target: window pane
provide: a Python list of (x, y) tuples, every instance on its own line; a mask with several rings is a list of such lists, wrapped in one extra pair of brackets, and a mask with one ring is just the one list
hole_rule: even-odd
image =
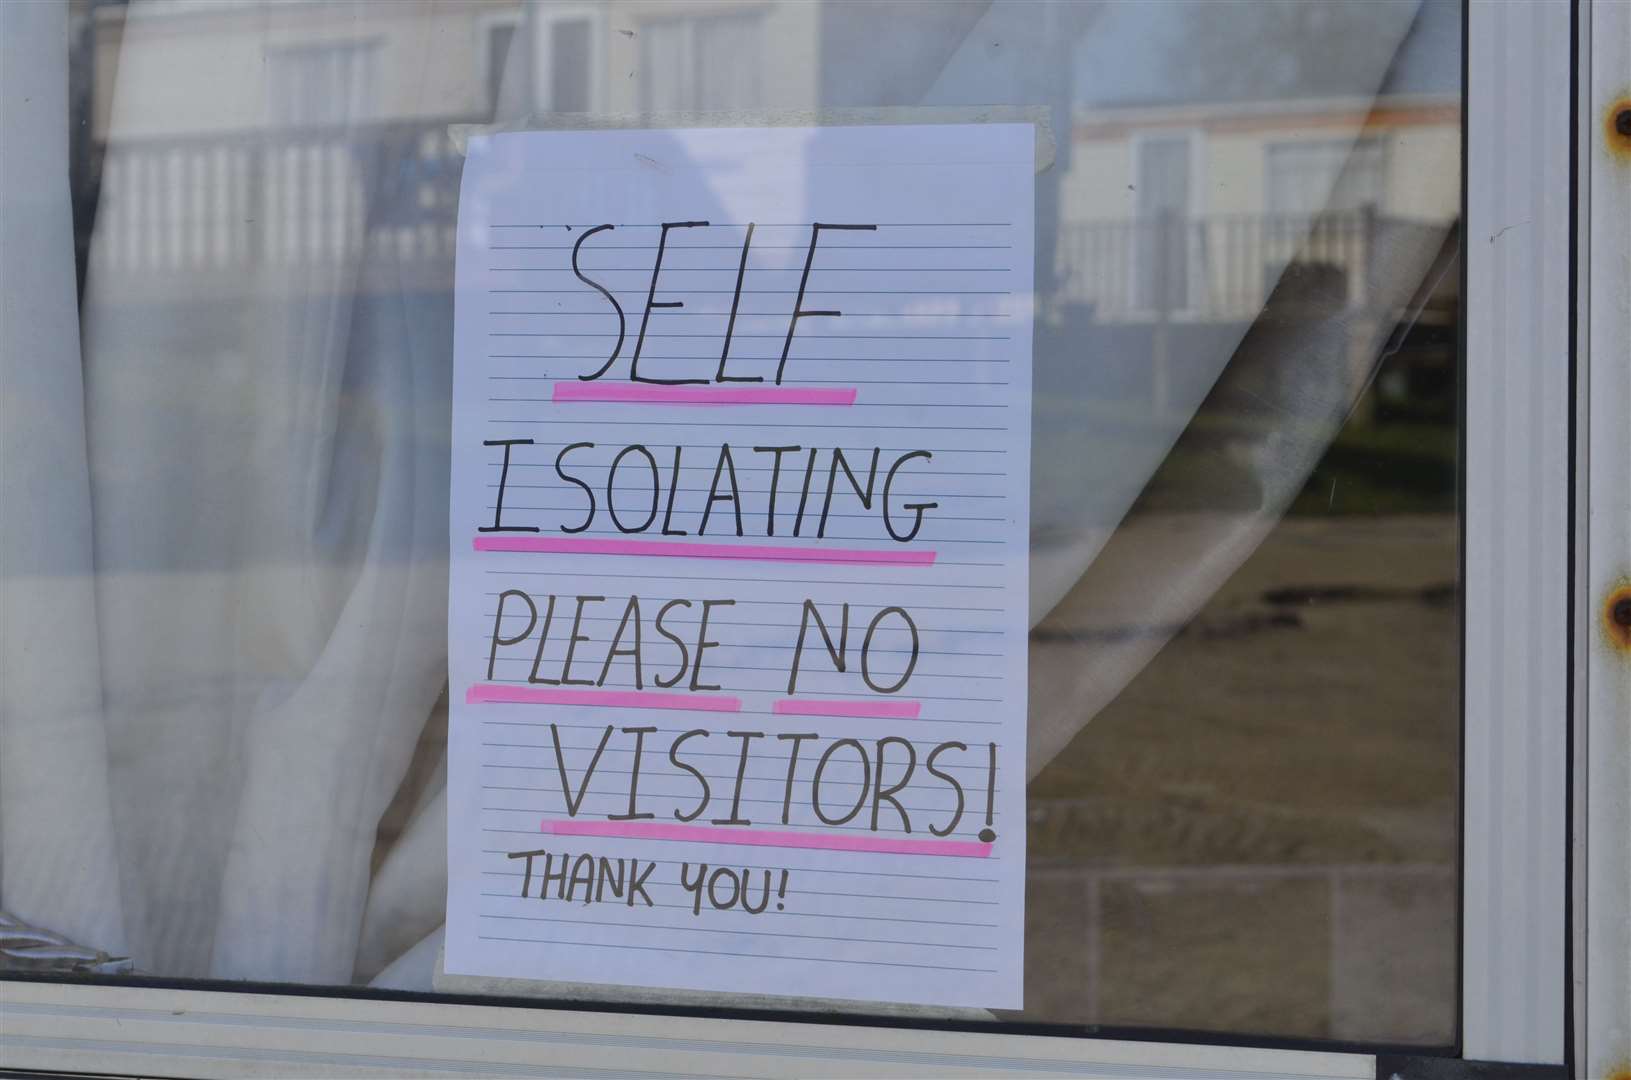
[[(1114, 1031), (1166, 1029), (1443, 1048), (1455, 1041), (1460, 605), (1458, 538), (1460, 7), (1454, 0), (996, 3), (702, 3), (77, 2), (8, 21), (5, 59), (70, 90), (54, 114), (7, 111), (6, 211), (4, 639), (0, 643), (0, 906), (13, 923), (0, 968), (533, 997), (920, 1016)], [(450, 801), (561, 798), (552, 760), (489, 797), (448, 786), (448, 679), (448, 546), (456, 227), (468, 124), (521, 129), (573, 112), (609, 129), (710, 112), (720, 126), (806, 126), (823, 110), (856, 127), (1014, 120), (1036, 124), (1031, 460), (1023, 1010), (845, 1002), (681, 991), (448, 974), (441, 959)], [(985, 333), (936, 274), (960, 273), (945, 252), (902, 243), (893, 257), (922, 280), (875, 312), (925, 321), (922, 394), (951, 393), (975, 415), (999, 394), (944, 357)], [(581, 236), (527, 231), (504, 243), (540, 275), (514, 288), (516, 304), (600, 303), (567, 261)], [(867, 884), (846, 899), (857, 942), (883, 942), (899, 910), (874, 904)], [(509, 508), (544, 514), (573, 496), (544, 468)], [(734, 242), (685, 253), (718, 280), (729, 304), (740, 255)], [(794, 319), (795, 289), (776, 285), (729, 318)], [(601, 340), (512, 380), (575, 380)], [(806, 389), (868, 379), (868, 352), (850, 350)], [(806, 252), (766, 228), (753, 251), (796, 275)], [(959, 528), (1007, 522), (995, 489), (966, 499)], [(631, 263), (624, 359), (634, 347), (649, 272)], [(782, 346), (760, 322), (733, 356)], [(986, 677), (961, 653), (937, 678)], [(979, 437), (973, 420), (944, 437), (954, 452)], [(616, 254), (648, 259), (620, 228)], [(721, 317), (698, 306), (652, 319)], [(655, 212), (630, 197), (629, 225)], [(748, 601), (762, 580), (734, 577)]]

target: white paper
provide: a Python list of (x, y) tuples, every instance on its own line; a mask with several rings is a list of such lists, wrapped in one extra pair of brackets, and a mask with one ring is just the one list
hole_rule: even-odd
[(1025, 848), (1024, 796), (1034, 131), (1028, 124), (499, 134), (472, 140), (463, 176), (458, 227), (451, 505), (449, 879), (445, 965), (449, 973), (1010, 1009), (1021, 1006)]

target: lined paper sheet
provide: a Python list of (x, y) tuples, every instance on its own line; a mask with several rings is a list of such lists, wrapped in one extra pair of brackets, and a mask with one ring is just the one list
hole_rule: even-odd
[(515, 133), (473, 139), (463, 177), (458, 227), (451, 519), (448, 969), (450, 973), (1012, 1009), (1021, 1006), (1034, 131), (1028, 124), (896, 127)]

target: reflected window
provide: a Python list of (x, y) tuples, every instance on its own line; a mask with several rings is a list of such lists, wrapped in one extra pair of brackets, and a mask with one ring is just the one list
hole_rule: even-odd
[(1312, 215), (1321, 212), (1341, 212), (1380, 207), (1384, 202), (1385, 168), (1385, 147), (1382, 139), (1371, 135), (1355, 142), (1305, 141), (1275, 143), (1265, 147), (1266, 209), (1270, 214)]
[(374, 42), (306, 44), (272, 49), (267, 54), (270, 116), (275, 125), (297, 127), (352, 123), (374, 119), (377, 115), (378, 44)]
[(759, 12), (655, 20), (645, 23), (641, 31), (642, 83), (642, 107), (647, 110), (672, 109), (687, 111), (709, 111), (752, 106), (761, 101), (763, 80), (761, 39), (764, 19)]

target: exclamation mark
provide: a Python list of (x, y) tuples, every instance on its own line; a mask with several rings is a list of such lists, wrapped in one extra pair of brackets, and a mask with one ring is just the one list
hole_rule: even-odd
[(778, 890), (778, 899), (777, 910), (784, 910), (784, 903), (788, 881), (788, 870), (781, 870), (780, 883)]
[(985, 813), (985, 827), (978, 834), (978, 838), (981, 842), (990, 843), (996, 839), (996, 834), (993, 828), (994, 800), (997, 760), (997, 747), (995, 743), (988, 744), (989, 758), (987, 793), (987, 801)]

